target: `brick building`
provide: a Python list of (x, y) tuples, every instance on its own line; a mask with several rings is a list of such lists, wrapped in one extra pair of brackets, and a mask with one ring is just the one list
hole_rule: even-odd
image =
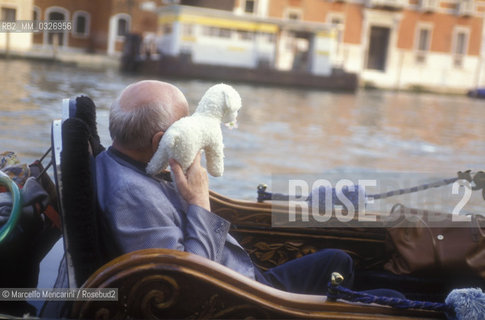
[(347, 70), (359, 73), (364, 84), (395, 88), (429, 87), (440, 90), (448, 91), (453, 90), (460, 91), (485, 84), (484, 60), (484, 27), (485, 1), (481, 0), (235, 0), (234, 13), (329, 23), (339, 26), (337, 39), (338, 43), (334, 57), (335, 64)]
[(156, 32), (157, 28), (157, 16), (154, 11), (156, 7), (156, 3), (140, 0), (85, 0), (81, 1), (73, 0), (34, 0), (33, 15), (33, 20), (59, 20), (72, 21), (72, 30), (61, 32), (36, 33), (33, 38), (34, 46), (49, 47), (55, 45), (64, 50), (74, 50), (103, 53), (107, 53), (111, 55), (119, 54), (122, 48), (125, 33), (137, 33), (143, 35)]

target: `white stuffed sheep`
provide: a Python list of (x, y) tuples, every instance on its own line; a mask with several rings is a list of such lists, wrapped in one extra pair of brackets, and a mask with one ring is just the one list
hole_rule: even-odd
[(168, 160), (171, 158), (176, 160), (185, 172), (192, 163), (198, 152), (203, 149), (206, 154), (207, 171), (214, 177), (222, 176), (224, 169), (224, 161), (222, 132), (220, 126), (221, 122), (232, 125), (235, 124), (238, 111), (241, 107), (241, 99), (237, 91), (229, 85), (221, 84), (217, 84), (208, 89), (200, 101), (196, 110), (191, 116), (185, 117), (173, 123), (164, 134), (157, 150), (146, 168), (147, 173), (152, 174), (157, 174), (168, 166)]

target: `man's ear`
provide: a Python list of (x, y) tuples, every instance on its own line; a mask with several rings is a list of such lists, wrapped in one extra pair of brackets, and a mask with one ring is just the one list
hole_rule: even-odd
[(165, 131), (158, 131), (152, 138), (152, 151), (154, 154), (157, 150), (160, 142), (163, 136), (164, 132)]

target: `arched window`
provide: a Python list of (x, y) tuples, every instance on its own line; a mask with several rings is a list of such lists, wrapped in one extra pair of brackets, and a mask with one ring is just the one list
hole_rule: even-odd
[(116, 35), (119, 37), (125, 36), (129, 31), (129, 21), (127, 17), (119, 17), (117, 21), (117, 28)]
[(1, 8), (1, 19), (5, 21), (12, 22), (16, 21), (17, 11), (15, 8)]
[(39, 7), (35, 6), (33, 8), (33, 20), (35, 21), (39, 21), (41, 18), (41, 9)]
[(254, 14), (256, 11), (256, 1), (254, 0), (246, 0), (244, 4), (244, 12), (248, 14)]
[[(66, 31), (51, 31), (44, 33), (44, 44), (54, 45), (65, 46), (67, 45), (68, 37), (67, 38), (68, 32)], [(46, 9), (45, 14), (45, 20), (52, 21), (69, 21), (69, 11), (64, 8), (55, 6), (54, 7), (50, 7)]]
[(90, 29), (90, 15), (88, 12), (82, 11), (76, 11), (73, 16), (73, 21), (74, 23), (72, 32), (74, 36), (81, 37), (86, 37), (89, 35)]

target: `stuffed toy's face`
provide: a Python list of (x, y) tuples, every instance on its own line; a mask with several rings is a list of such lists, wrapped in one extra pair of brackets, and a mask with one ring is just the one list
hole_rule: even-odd
[(232, 122), (236, 122), (237, 117), (239, 109), (234, 111), (228, 112), (225, 113), (223, 118), (222, 121), (223, 123), (227, 124)]
[(241, 99), (238, 93), (234, 89), (230, 88), (229, 90), (224, 91), (224, 95), (225, 101), (223, 117), (222, 116), (221, 122), (227, 126), (232, 128), (236, 127), (236, 120), (238, 112), (241, 107)]

